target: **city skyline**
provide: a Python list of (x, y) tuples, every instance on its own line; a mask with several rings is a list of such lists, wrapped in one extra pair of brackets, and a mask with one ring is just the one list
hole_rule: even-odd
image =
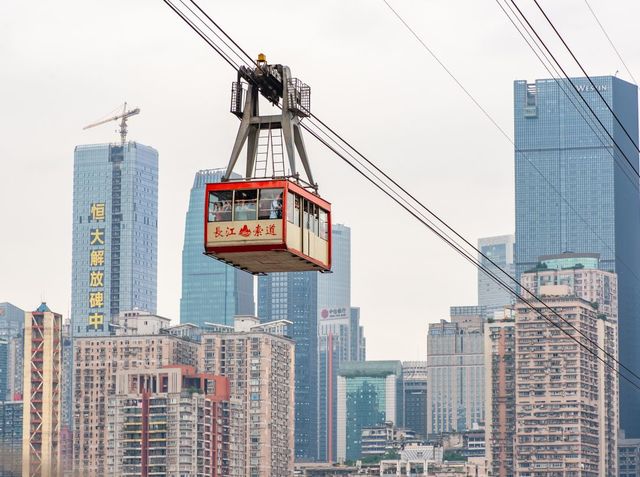
[[(638, 86), (632, 71), (640, 71), (640, 53), (631, 19), (640, 13), (640, 5), (623, 0), (624, 15), (604, 0), (541, 2), (415, 2), (409, 0), (285, 2), (268, 9), (257, 0), (217, 5), (153, 0), (97, 2), (70, 1), (59, 7), (8, 0), (0, 6), (0, 55), (4, 60), (1, 127), (10, 140), (0, 141), (0, 221), (2, 228), (0, 319), (0, 474), (14, 466), (35, 477), (85, 474), (286, 477), (293, 475), (452, 475), (550, 477), (559, 475), (631, 477), (640, 466), (640, 123)], [(400, 76), (413, 81), (411, 101)]]
[[(13, 1), (3, 3), (6, 91), (25, 91), (25, 77), (50, 78), (44, 87), (29, 88), (30, 101), (25, 103), (19, 94), (5, 95), (7, 108), (15, 113), (0, 118), (1, 129), (13, 140), (0, 145), (3, 173), (15, 178), (0, 190), (1, 203), (11, 204), (25, 192), (18, 184), (30, 183), (40, 191), (55, 183), (58, 190), (44, 215), (35, 198), (24, 198), (24, 208), (4, 210), (4, 219), (21, 226), (35, 222), (61, 233), (51, 238), (4, 233), (3, 241), (14, 253), (7, 254), (5, 267), (15, 272), (0, 279), (0, 287), (7, 296), (2, 298), (24, 308), (41, 298), (68, 316), (70, 281), (57, 278), (70, 274), (71, 151), (76, 144), (116, 141), (115, 127), (104, 126), (83, 132), (81, 128), (127, 100), (142, 113), (129, 121), (129, 138), (153, 145), (161, 152), (159, 223), (159, 313), (177, 320), (180, 294), (180, 252), (188, 194), (195, 171), (225, 165), (237, 128), (237, 120), (227, 112), (232, 71), (192, 36), (161, 4), (143, 0), (133, 10), (128, 2), (116, 0), (112, 5), (90, 6), (75, 0), (58, 10), (43, 2), (31, 28), (51, 39), (43, 48), (18, 19), (30, 14), (27, 6)], [(312, 87), (318, 112), (404, 184), (473, 239), (513, 230), (513, 149), (473, 107), (435, 62), (429, 59), (382, 5), (367, 5), (372, 18), (354, 36), (351, 26), (360, 24), (363, 5), (334, 2), (282, 10), (283, 18), (273, 11), (239, 24), (244, 8), (258, 7), (259, 3), (228, 4), (215, 15), (253, 56), (263, 49), (268, 58), (295, 66), (300, 77)], [(314, 166), (322, 194), (334, 204), (335, 221), (347, 223), (353, 228), (354, 254), (353, 301), (362, 307), (372, 358), (419, 359), (426, 351), (422, 333), (416, 333), (401, 346), (385, 346), (385, 320), (401, 311), (406, 327), (426, 331), (428, 323), (446, 317), (450, 303), (475, 303), (475, 271), (401, 214), (380, 195), (329, 157), (313, 140), (306, 141), (319, 160)], [(449, 5), (423, 5), (397, 0), (393, 3), (507, 131), (512, 131), (512, 81), (517, 78), (540, 78), (548, 76), (497, 7), (466, 1), (467, 14), (454, 29), (448, 22)], [(355, 97), (361, 117), (375, 117), (378, 100), (392, 105), (398, 100), (397, 77), (391, 70), (402, 71), (410, 63), (418, 75), (431, 79), (420, 108), (390, 108), (389, 120), (407, 127), (390, 129), (351, 120), (341, 95), (340, 71), (357, 71), (376, 80), (360, 85), (361, 92)], [(563, 1), (547, 7), (581, 56), (589, 55), (588, 72), (628, 75), (604, 44), (605, 40), (585, 6)], [(620, 27), (615, 39), (621, 52), (634, 51), (633, 26), (621, 20), (613, 5), (603, 4), (596, 7), (604, 22)], [(409, 240), (400, 252), (380, 254), (376, 250), (389, 250), (374, 224), (381, 215), (392, 217), (388, 227), (405, 231)], [(383, 298), (390, 285), (369, 282), (366, 268), (374, 256), (378, 267), (388, 271), (398, 303), (388, 304)], [(291, 45), (290, 36), (321, 35), (330, 30), (331, 38), (309, 55)], [(286, 34), (277, 28), (264, 37), (263, 24), (278, 19), (296, 27)], [(383, 75), (363, 51), (372, 51), (390, 61)], [(79, 41), (77, 26), (88, 29), (87, 15), (91, 16), (91, 41)], [(625, 2), (626, 19), (640, 13), (640, 4)], [(469, 137), (453, 152), (449, 146), (462, 129)], [(477, 199), (473, 201), (457, 198), (450, 181), (458, 181), (456, 187)], [(374, 211), (362, 210), (362, 201), (352, 202), (350, 195), (381, 206)], [(50, 271), (34, 280), (34, 267), (48, 262)], [(487, 63), (493, 74), (479, 75), (477, 56)], [(442, 293), (422, 294), (418, 279), (427, 290), (444, 284)], [(458, 47), (460, 36), (475, 38), (464, 50)], [(631, 71), (640, 70), (640, 60), (625, 58)], [(318, 67), (317, 57), (331, 58), (331, 68)], [(437, 277), (424, 276), (428, 266), (442, 271)], [(410, 263), (415, 250), (423, 250), (415, 266)], [(429, 140), (429, 154), (415, 156)], [(40, 139), (28, 148), (20, 146), (35, 136)], [(309, 15), (315, 19), (309, 30), (304, 26)], [(77, 69), (78, 57), (86, 60), (86, 67)], [(129, 29), (130, 21), (139, 21), (140, 29)], [(383, 40), (378, 32), (387, 31), (391, 41)], [(49, 13), (60, 20), (54, 28)], [(439, 124), (424, 132), (424, 124)], [(577, 68), (568, 68), (569, 74), (578, 74)], [(458, 178), (460, 169), (470, 173)], [(56, 121), (44, 121), (55, 114)]]

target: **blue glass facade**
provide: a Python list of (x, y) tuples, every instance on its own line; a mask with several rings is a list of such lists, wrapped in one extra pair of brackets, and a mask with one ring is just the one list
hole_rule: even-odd
[[(493, 272), (497, 272), (497, 267), (493, 263), (513, 276), (515, 272), (514, 267), (514, 235), (504, 235), (500, 236), (481, 238), (478, 241), (478, 248), (483, 255), (478, 257), (483, 266)], [(478, 305), (484, 307), (488, 318), (493, 318), (494, 312), (501, 312), (503, 308), (513, 302), (513, 296), (492, 279), (489, 275), (478, 269), (478, 281), (477, 285), (478, 297)], [(502, 275), (498, 274), (502, 278), (506, 278)]]
[(383, 425), (387, 422), (391, 422), (401, 428), (404, 424), (402, 372), (402, 367), (400, 361), (366, 361), (364, 362), (348, 362), (341, 365), (338, 376), (337, 456), (339, 460), (345, 459), (351, 461), (361, 458), (361, 433), (363, 428)]
[(141, 309), (155, 313), (157, 305), (157, 238), (158, 204), (158, 154), (155, 149), (135, 142), (128, 142), (123, 145), (106, 144), (77, 146), (74, 155), (73, 234), (71, 325), (73, 336), (108, 335), (110, 319), (124, 310)]
[(197, 171), (190, 195), (189, 208), (186, 216), (184, 245), (182, 255), (182, 294), (180, 304), (180, 323), (190, 323), (202, 326), (206, 322), (233, 326), (233, 316), (238, 315), (255, 315), (254, 290), (254, 279), (252, 275), (203, 255), (205, 187), (207, 183), (220, 182), (225, 172), (223, 169)]
[[(640, 369), (640, 306), (638, 292), (640, 285), (640, 260), (638, 246), (640, 239), (640, 208), (637, 178), (611, 140), (598, 125), (593, 126), (600, 138), (591, 129), (554, 79), (545, 79), (529, 84), (525, 81), (515, 81), (514, 88), (516, 226), (516, 271), (517, 275), (535, 266), (539, 256), (567, 252), (600, 254), (600, 269), (614, 271), (618, 274), (619, 292), (619, 311), (620, 361), (633, 369)], [(585, 78), (572, 79), (634, 167), (638, 169), (638, 153), (597, 94), (596, 89), (601, 93), (637, 144), (638, 140), (638, 106), (637, 87), (614, 77), (595, 77), (595, 90)], [(634, 388), (621, 381), (621, 422), (630, 436), (640, 436), (640, 396)], [(571, 85), (563, 80), (564, 90), (571, 92)], [(592, 118), (587, 111), (585, 117)]]
[(294, 272), (292, 273), (274, 273), (258, 278), (258, 312), (261, 322), (265, 322), (282, 319), (293, 321), (292, 336), (295, 342), (295, 459), (302, 461), (317, 460), (318, 444), (318, 291), (319, 274), (315, 272)]

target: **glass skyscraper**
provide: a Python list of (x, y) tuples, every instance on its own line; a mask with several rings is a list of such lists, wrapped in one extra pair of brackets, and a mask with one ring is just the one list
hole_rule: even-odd
[(292, 321), (292, 337), (295, 342), (295, 456), (297, 460), (306, 461), (316, 460), (318, 451), (318, 290), (319, 272), (292, 272), (290, 273), (272, 273), (258, 278), (258, 312), (261, 322), (285, 319)]
[(76, 147), (74, 157), (73, 234), (71, 326), (73, 336), (108, 335), (110, 319), (125, 310), (140, 309), (155, 313), (157, 305), (157, 237), (158, 215), (158, 154), (155, 149), (135, 142), (128, 142), (123, 145), (115, 144), (81, 145)]
[[(495, 273), (498, 267), (507, 272), (511, 276), (515, 274), (514, 265), (514, 243), (515, 239), (514, 235), (504, 235), (499, 236), (480, 238), (478, 241), (478, 248), (482, 254), (489, 258), (480, 255), (478, 258), (484, 267)], [(488, 318), (493, 318), (494, 312), (502, 312), (504, 307), (514, 302), (513, 295), (503, 288), (497, 283), (487, 274), (479, 269), (478, 274), (477, 293), (478, 291), (478, 305), (485, 308)], [(498, 277), (511, 284), (508, 278), (501, 273), (497, 273)]]
[(195, 324), (201, 326), (206, 322), (234, 326), (234, 315), (255, 315), (254, 290), (254, 279), (252, 275), (225, 264), (212, 258), (203, 255), (205, 187), (207, 183), (220, 182), (225, 172), (224, 168), (213, 170), (201, 170), (196, 173), (190, 195), (189, 208), (186, 216), (184, 245), (182, 255), (182, 294), (180, 304), (180, 322)]
[[(533, 82), (515, 81), (514, 88), (516, 227), (516, 272), (519, 277), (524, 271), (535, 268), (539, 256), (568, 252), (600, 254), (600, 269), (614, 271), (618, 274), (619, 290), (619, 356), (621, 362), (632, 369), (640, 369), (640, 306), (638, 292), (640, 288), (640, 206), (637, 177), (613, 142), (587, 111), (582, 114), (593, 124), (596, 135), (563, 91), (572, 96), (572, 87), (565, 79), (558, 84), (553, 78)], [(638, 145), (638, 99), (636, 86), (614, 77), (593, 77), (594, 88), (586, 78), (574, 78), (573, 82), (637, 171), (639, 153), (599, 96), (599, 91)], [(621, 379), (621, 423), (629, 436), (640, 437), (640, 393)]]

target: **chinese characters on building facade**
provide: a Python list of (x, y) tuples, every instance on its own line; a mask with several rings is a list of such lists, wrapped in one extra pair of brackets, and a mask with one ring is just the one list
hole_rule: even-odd
[(105, 304), (104, 287), (105, 253), (105, 230), (104, 226), (105, 216), (105, 203), (92, 203), (90, 210), (90, 219), (94, 226), (90, 230), (89, 245), (90, 243), (89, 258), (89, 294), (88, 299), (90, 311), (89, 313), (87, 329), (100, 330), (104, 329)]

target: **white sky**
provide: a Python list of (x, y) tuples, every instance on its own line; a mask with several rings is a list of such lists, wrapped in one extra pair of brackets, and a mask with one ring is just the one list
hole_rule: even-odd
[[(70, 303), (73, 146), (117, 140), (114, 123), (83, 132), (81, 127), (103, 116), (125, 100), (143, 111), (129, 122), (130, 139), (155, 147), (160, 153), (158, 313), (178, 320), (181, 288), (181, 253), (189, 192), (196, 169), (225, 167), (239, 121), (228, 112), (233, 71), (160, 0), (69, 0), (65, 2), (4, 0), (0, 1), (0, 299), (31, 310), (44, 298), (51, 308), (68, 316)], [(389, 12), (382, 0), (265, 0), (203, 1), (199, 4), (251, 54), (266, 53), (270, 62), (289, 64), (293, 74), (312, 86), (312, 110), (473, 241), (480, 237), (514, 232), (513, 149)], [(352, 227), (352, 303), (361, 307), (368, 343), (368, 359), (425, 359), (427, 323), (448, 317), (448, 307), (476, 303), (476, 270), (308, 136), (307, 143), (321, 194), (333, 204), (334, 220)], [(512, 80), (549, 77), (492, 0), (389, 0), (505, 129), (512, 132)], [(629, 79), (582, 0), (542, 1), (543, 5), (591, 75), (615, 74)], [(640, 2), (589, 0), (635, 76), (640, 77), (640, 52), (635, 19), (640, 18)], [(532, 17), (544, 38), (559, 52), (558, 43), (538, 15)], [(572, 74), (579, 74), (564, 54), (559, 56)], [(532, 0), (517, 0), (533, 14)]]

